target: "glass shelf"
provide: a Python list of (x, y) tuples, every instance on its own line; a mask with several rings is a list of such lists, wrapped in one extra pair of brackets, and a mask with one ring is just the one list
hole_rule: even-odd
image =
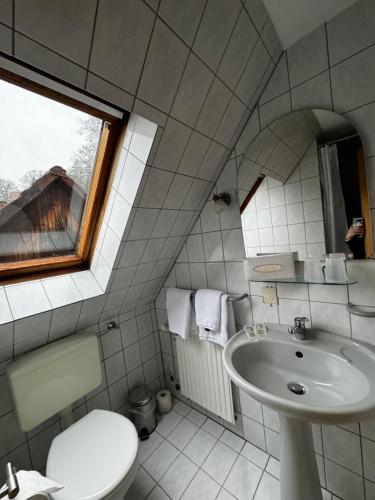
[(309, 281), (305, 280), (304, 276), (296, 276), (296, 278), (276, 278), (268, 279), (262, 278), (249, 280), (249, 281), (258, 282), (282, 283), (288, 283), (307, 284), (311, 284), (334, 285), (352, 285), (357, 283), (358, 281), (357, 279), (352, 277), (348, 277), (348, 280), (344, 282), (330, 282), (322, 281), (318, 282), (314, 281)]

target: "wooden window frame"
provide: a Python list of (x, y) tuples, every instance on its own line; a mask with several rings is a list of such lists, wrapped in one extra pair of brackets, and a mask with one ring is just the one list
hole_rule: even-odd
[(0, 283), (4, 284), (63, 274), (74, 271), (89, 269), (112, 184), (114, 159), (119, 152), (119, 139), (125, 134), (128, 113), (121, 119), (83, 102), (25, 78), (0, 67), (0, 79), (36, 93), (96, 117), (103, 121), (103, 127), (98, 147), (90, 188), (86, 202), (82, 220), (76, 252), (68, 255), (39, 258), (0, 263)]
[(243, 213), (258, 189), (260, 185), (265, 177), (265, 175), (261, 174), (257, 179), (241, 205), (240, 210), (240, 214), (242, 214)]

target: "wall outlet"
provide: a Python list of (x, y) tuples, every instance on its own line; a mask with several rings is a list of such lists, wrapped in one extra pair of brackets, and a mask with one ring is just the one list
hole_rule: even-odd
[(274, 304), (278, 304), (277, 294), (276, 292), (276, 288), (271, 286), (264, 286), (266, 287), (262, 287), (262, 291), (263, 303), (272, 305)]

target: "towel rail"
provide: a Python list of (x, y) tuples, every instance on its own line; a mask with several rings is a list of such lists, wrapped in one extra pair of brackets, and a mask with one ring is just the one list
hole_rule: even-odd
[(375, 318), (375, 311), (366, 310), (365, 308), (351, 303), (352, 302), (348, 302), (346, 305), (347, 311), (352, 314), (358, 316), (370, 318)]
[(233, 302), (241, 301), (242, 300), (249, 297), (249, 294), (245, 293), (240, 296), (236, 297), (230, 297), (229, 296), (228, 301)]
[[(245, 293), (241, 295), (237, 297), (238, 296), (231, 297), (230, 295), (227, 300), (227, 301), (234, 302), (240, 301), (244, 299), (249, 297), (249, 294)], [(196, 293), (196, 291), (194, 291), (191, 296), (192, 297), (194, 297)]]

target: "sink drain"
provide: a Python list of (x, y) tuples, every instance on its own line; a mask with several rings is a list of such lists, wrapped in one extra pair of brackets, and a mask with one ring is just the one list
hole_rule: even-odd
[(302, 395), (306, 393), (306, 387), (299, 383), (294, 382), (290, 382), (287, 386), (289, 390), (290, 391), (295, 394), (298, 395)]

